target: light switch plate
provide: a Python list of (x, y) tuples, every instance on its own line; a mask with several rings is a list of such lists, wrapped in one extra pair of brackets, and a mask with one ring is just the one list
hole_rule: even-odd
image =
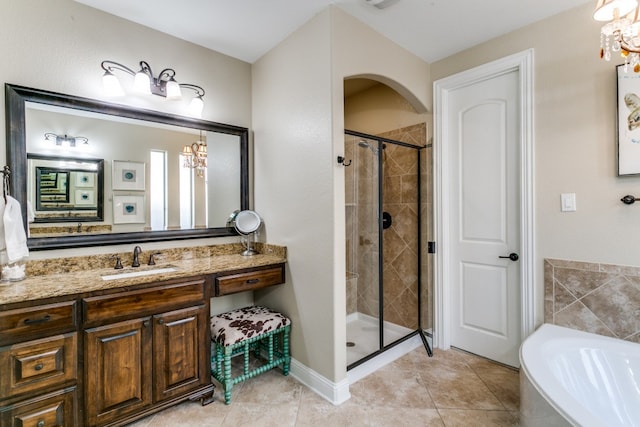
[(576, 194), (574, 193), (564, 193), (562, 194), (561, 195), (561, 211), (564, 212), (572, 212), (577, 210), (576, 205)]

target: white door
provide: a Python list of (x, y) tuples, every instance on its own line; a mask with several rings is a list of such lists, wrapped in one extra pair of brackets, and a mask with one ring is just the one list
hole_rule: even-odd
[(518, 366), (518, 350), (520, 343), (520, 230), (519, 109), (518, 70), (514, 70), (456, 89), (449, 94), (448, 117), (449, 170), (450, 190), (450, 237), (451, 345), (512, 366)]

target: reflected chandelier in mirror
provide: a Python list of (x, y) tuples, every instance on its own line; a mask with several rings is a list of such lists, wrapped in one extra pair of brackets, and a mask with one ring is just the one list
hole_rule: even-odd
[[(27, 200), (35, 208), (39, 201), (40, 219), (28, 225), (31, 232), (27, 244), (34, 250), (236, 235), (236, 231), (225, 224), (231, 211), (249, 209), (248, 129), (241, 127), (140, 109), (36, 89), (5, 84), (6, 109), (7, 161), (12, 170), (11, 192), (22, 205), (23, 219), (27, 225)], [(63, 157), (86, 161), (103, 160), (103, 179), (95, 175), (96, 186), (88, 191), (74, 187), (71, 195), (71, 183), (84, 177), (73, 175), (71, 169), (50, 164), (35, 165), (32, 160), (41, 157)], [(59, 227), (61, 219), (48, 221), (42, 212), (59, 207), (55, 203), (69, 203), (79, 197), (73, 215), (95, 205), (96, 218), (81, 218), (78, 227)], [(207, 168), (203, 178), (197, 178), (195, 169), (184, 167), (183, 146), (205, 140), (208, 152)], [(90, 144), (58, 145), (42, 137), (46, 131), (89, 137)], [(35, 228), (55, 229), (50, 233)], [(86, 174), (85, 186), (92, 179)], [(100, 195), (103, 199), (102, 207), (98, 207)]]

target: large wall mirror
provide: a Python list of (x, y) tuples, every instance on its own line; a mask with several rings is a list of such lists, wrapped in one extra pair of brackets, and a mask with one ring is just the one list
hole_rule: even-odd
[[(235, 235), (235, 231), (226, 224), (233, 211), (249, 209), (248, 129), (240, 127), (128, 107), (90, 99), (6, 84), (7, 160), (12, 172), (10, 192), (22, 205), (24, 222), (28, 228), (28, 246), (33, 250)], [(185, 153), (184, 147), (204, 148), (207, 168), (194, 168), (193, 156)]]

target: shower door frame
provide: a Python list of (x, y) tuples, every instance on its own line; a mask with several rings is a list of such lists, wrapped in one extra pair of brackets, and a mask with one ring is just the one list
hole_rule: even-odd
[[(377, 219), (378, 223), (378, 330), (379, 334), (377, 350), (346, 366), (348, 371), (362, 364), (415, 336), (419, 335), (429, 357), (433, 355), (422, 327), (422, 217), (421, 212), (422, 196), (421, 172), (422, 150), (428, 147), (427, 145), (420, 146), (356, 131), (345, 129), (343, 134), (378, 142), (378, 157), (377, 155), (378, 209)], [(383, 195), (384, 179), (382, 150), (385, 143), (396, 145), (416, 150), (417, 162), (417, 189), (417, 249), (417, 315), (418, 325), (417, 329), (394, 341), (384, 346), (384, 271), (383, 214), (384, 193)]]

